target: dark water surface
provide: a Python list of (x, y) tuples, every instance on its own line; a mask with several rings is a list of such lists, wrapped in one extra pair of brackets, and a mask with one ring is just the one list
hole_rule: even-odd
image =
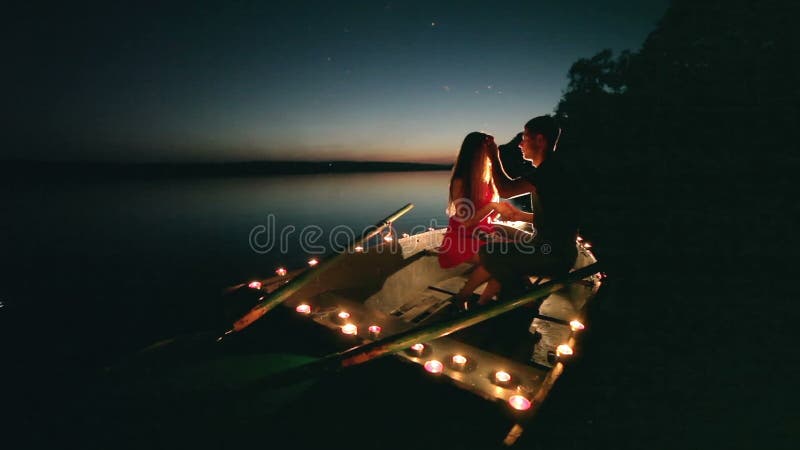
[[(0, 291), (3, 352), (4, 438), (21, 444), (7, 448), (158, 448), (167, 447), (226, 448), (258, 445), (279, 448), (441, 448), (486, 448), (500, 440), (510, 422), (501, 408), (421, 374), (417, 367), (400, 364), (389, 358), (317, 383), (277, 415), (271, 405), (278, 394), (261, 391), (232, 399), (231, 393), (208, 396), (162, 393), (132, 380), (109, 377), (107, 368), (126, 364), (141, 348), (168, 337), (220, 329), (221, 289), (248, 279), (269, 276), (277, 266), (300, 267), (307, 257), (293, 234), (286, 255), (275, 249), (262, 255), (252, 250), (249, 237), (254, 226), (266, 225), (272, 213), (277, 227), (318, 225), (326, 232), (341, 224), (359, 231), (410, 201), (417, 207), (396, 224), (398, 233), (444, 224), (448, 172), (422, 172), (250, 178), (67, 183), (33, 181), (4, 184), (0, 199), (2, 211)], [(760, 395), (780, 360), (768, 345), (781, 336), (771, 315), (747, 316), (752, 306), (770, 298), (769, 287), (748, 290), (759, 283), (749, 270), (734, 278), (724, 265), (725, 258), (751, 262), (761, 247), (749, 239), (729, 248), (719, 230), (735, 235), (748, 232), (732, 211), (717, 205), (673, 201), (661, 191), (667, 185), (672, 196), (690, 200), (702, 187), (677, 179), (649, 181), (652, 191), (633, 191), (630, 185), (610, 182), (588, 200), (583, 234), (592, 240), (611, 277), (593, 306), (581, 356), (568, 368), (519, 445), (524, 448), (651, 447), (663, 448), (712, 447), (721, 441), (747, 448), (758, 442), (781, 442), (793, 420), (778, 414), (753, 414), (777, 408)], [(319, 356), (330, 350), (324, 341), (284, 336), (279, 312), (274, 319), (263, 319), (239, 362), (245, 368), (266, 364), (257, 351)], [(760, 195), (736, 199), (756, 204)], [(187, 383), (203, 375), (185, 376)]]
[[(410, 201), (417, 206), (396, 224), (398, 233), (429, 226), (431, 220), (445, 223), (447, 172), (421, 172), (252, 178), (103, 182), (17, 185), (3, 192), (4, 231), (2, 237), (4, 282), (0, 294), (7, 307), (43, 312), (34, 319), (48, 324), (43, 330), (62, 330), (68, 332), (47, 346), (51, 351), (96, 361), (184, 331), (210, 327), (210, 307), (222, 288), (255, 277), (271, 276), (277, 266), (300, 267), (308, 256), (300, 251), (299, 232), (309, 226), (320, 226), (325, 234), (317, 244), (328, 247), (327, 236), (333, 227), (343, 225), (357, 233)], [(278, 231), (293, 225), (297, 231), (287, 237), (288, 251), (282, 254), (277, 244), (270, 250), (253, 251), (249, 235), (255, 226), (271, 226), (270, 214)], [(257, 243), (266, 244), (267, 237), (260, 234)]]

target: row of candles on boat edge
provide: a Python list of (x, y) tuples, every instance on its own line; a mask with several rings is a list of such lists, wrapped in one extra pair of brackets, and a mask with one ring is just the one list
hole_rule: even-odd
[[(284, 267), (280, 267), (275, 270), (275, 274), (282, 277), (288, 275), (288, 270)], [(256, 289), (261, 289), (262, 285), (261, 281), (251, 281), (248, 285), (249, 288)], [(307, 262), (310, 267), (314, 267), (320, 263), (319, 259), (312, 257)], [(582, 244), (585, 249), (590, 249), (591, 245), (589, 242), (585, 241), (580, 237), (578, 237), (577, 242)], [(354, 251), (359, 253), (364, 251), (364, 247), (359, 245), (359, 246), (354, 247)], [(384, 240), (389, 241), (393, 240), (391, 235), (384, 236)], [(408, 237), (409, 235), (405, 232), (402, 237)]]
[[(339, 320), (347, 322), (341, 328), (342, 333), (353, 336), (357, 335), (358, 327), (354, 324), (346, 321), (351, 318), (350, 312), (340, 311), (336, 314)], [(512, 375), (504, 370), (496, 370), (493, 376), (493, 383), (499, 386), (509, 388), (513, 384)], [(524, 411), (530, 408), (532, 404), (529, 399), (521, 395), (512, 395), (508, 400), (509, 405), (514, 409)], [(459, 371), (465, 371), (471, 362), (467, 356), (460, 354), (455, 354), (450, 359), (450, 368)], [(441, 374), (444, 370), (444, 364), (435, 358), (424, 361), (423, 366), (426, 371), (433, 374)], [(416, 343), (407, 350), (413, 356), (421, 358), (428, 352), (429, 347), (422, 343)], [(573, 348), (568, 344), (562, 344), (556, 347), (556, 357), (561, 358), (573, 356)], [(306, 303), (301, 303), (295, 307), (296, 312), (305, 315), (310, 315), (312, 311), (311, 306)], [(382, 331), (381, 326), (372, 324), (368, 328), (370, 338), (377, 339)], [(584, 330), (586, 325), (576, 319), (569, 322), (572, 332)]]

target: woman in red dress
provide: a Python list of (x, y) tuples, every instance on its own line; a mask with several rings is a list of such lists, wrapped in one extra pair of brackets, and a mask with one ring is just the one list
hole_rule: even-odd
[(499, 286), (479, 263), (478, 254), (479, 248), (487, 243), (482, 236), (492, 232), (491, 214), (497, 207), (499, 198), (492, 176), (492, 167), (488, 152), (497, 150), (492, 136), (478, 132), (472, 132), (465, 137), (451, 175), (449, 202), (447, 212), (450, 217), (448, 227), (439, 251), (439, 263), (442, 268), (450, 268), (462, 263), (477, 264), (464, 287), (455, 296), (455, 302), (460, 305), (468, 302), (474, 290), (482, 283), (490, 281), (479, 302), (483, 304), (497, 292)]

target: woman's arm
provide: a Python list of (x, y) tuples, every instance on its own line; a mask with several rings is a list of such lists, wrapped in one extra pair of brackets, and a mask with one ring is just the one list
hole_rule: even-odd
[(491, 202), (485, 205), (476, 211), (473, 209), (474, 205), (465, 195), (463, 188), (463, 184), (462, 180), (455, 178), (451, 184), (451, 190), (450, 195), (453, 202), (451, 206), (455, 210), (451, 213), (467, 227), (474, 226), (494, 210), (497, 206), (497, 202)]
[(465, 227), (471, 227), (476, 225), (488, 215), (497, 208), (497, 202), (491, 202), (478, 209), (473, 215), (473, 217), (463, 222)]

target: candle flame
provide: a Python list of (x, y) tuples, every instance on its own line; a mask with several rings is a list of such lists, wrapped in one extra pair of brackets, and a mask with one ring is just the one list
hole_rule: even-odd
[(512, 395), (508, 401), (511, 407), (517, 410), (521, 411), (528, 410), (531, 406), (531, 401), (523, 396), (521, 395)]
[(557, 347), (556, 352), (558, 356), (569, 356), (573, 355), (573, 350), (569, 345), (565, 344), (562, 344)]
[(504, 371), (499, 371), (495, 373), (495, 377), (496, 381), (503, 383), (505, 383), (511, 380), (511, 375), (508, 373)]
[(442, 372), (443, 370), (443, 365), (440, 361), (436, 360), (430, 360), (426, 362), (425, 362), (424, 366), (425, 370), (431, 373), (437, 374)]
[(581, 322), (579, 320), (575, 319), (575, 320), (570, 321), (570, 326), (573, 332), (574, 331), (581, 331), (585, 329), (585, 325)]

